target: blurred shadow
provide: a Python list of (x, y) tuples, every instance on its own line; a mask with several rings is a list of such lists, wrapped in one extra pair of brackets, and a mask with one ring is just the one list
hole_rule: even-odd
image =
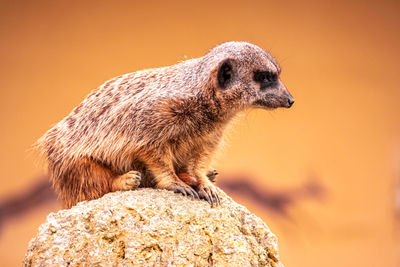
[(2, 197), (0, 201), (0, 231), (4, 224), (12, 218), (26, 214), (33, 211), (41, 205), (46, 205), (52, 202), (57, 201), (57, 196), (50, 184), (48, 177), (44, 176), (37, 179), (34, 179), (38, 181), (27, 188), (21, 192), (14, 193), (6, 197)]
[(314, 199), (321, 200), (325, 195), (325, 188), (314, 178), (309, 179), (300, 186), (279, 191), (261, 187), (255, 183), (250, 182), (252, 179), (245, 177), (232, 178), (221, 179), (218, 185), (225, 191), (230, 194), (244, 196), (261, 206), (273, 212), (278, 215), (285, 217), (289, 217), (288, 210), (298, 202), (304, 199)]
[[(251, 182), (253, 179), (246, 177), (227, 177), (223, 179), (218, 179), (218, 185), (225, 191), (230, 194), (244, 196), (248, 199), (252, 200), (261, 206), (283, 217), (288, 217), (288, 211), (289, 207), (293, 206), (302, 199), (319, 199), (324, 196), (325, 189), (318, 183), (316, 179), (310, 179), (299, 187), (278, 191), (260, 187), (257, 183)], [(0, 229), (11, 219), (15, 217), (24, 215), (35, 210), (38, 206), (47, 205), (57, 200), (57, 196), (50, 184), (47, 176), (36, 179), (38, 181), (21, 192), (12, 194), (0, 200)]]

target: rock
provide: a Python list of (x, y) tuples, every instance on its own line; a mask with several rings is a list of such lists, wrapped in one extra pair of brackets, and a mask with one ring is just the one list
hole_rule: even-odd
[(234, 201), (220, 190), (221, 206), (212, 209), (206, 201), (194, 200), (169, 191), (146, 188), (132, 191), (110, 193), (96, 200), (82, 202), (70, 209), (49, 214), (45, 223), (40, 226), (37, 236), (31, 240), (23, 262), (23, 266), (56, 266), (79, 265), (90, 266), (94, 265), (107, 266), (121, 265), (128, 266), (283, 266), (279, 259), (276, 237), (262, 220)]

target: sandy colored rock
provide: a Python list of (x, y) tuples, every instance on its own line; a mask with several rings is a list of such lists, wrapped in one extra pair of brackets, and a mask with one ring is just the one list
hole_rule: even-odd
[(194, 200), (166, 190), (141, 189), (133, 191), (110, 193), (97, 200), (82, 202), (68, 210), (61, 210), (48, 216), (46, 222), (40, 226), (37, 236), (31, 240), (23, 262), (23, 266), (65, 266), (69, 265), (90, 266), (218, 266), (283, 266), (279, 260), (276, 237), (263, 221), (220, 191), (221, 206), (213, 209), (206, 201)]

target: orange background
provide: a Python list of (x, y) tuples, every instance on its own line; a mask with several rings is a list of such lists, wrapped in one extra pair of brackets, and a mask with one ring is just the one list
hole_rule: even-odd
[[(231, 133), (230, 144), (224, 151), (218, 165), (221, 183), (232, 177), (248, 177), (251, 183), (274, 192), (290, 192), (294, 188), (300, 188), (311, 179), (325, 189), (322, 197), (299, 197), (289, 206), (287, 215), (276, 213), (245, 195), (232, 193), (234, 198), (264, 219), (278, 237), (282, 260), (286, 266), (400, 266), (400, 204), (396, 206), (396, 186), (400, 195), (400, 109), (400, 63), (400, 2), (395, 0), (377, 1), (314, 1), (31, 1), (0, 1), (0, 171), (0, 199), (25, 192), (44, 172), (35, 165), (35, 158), (28, 153), (29, 146), (55, 123), (62, 119), (92, 90), (113, 76), (146, 68), (169, 65), (185, 59), (202, 56), (212, 47), (224, 41), (237, 40), (250, 41), (270, 51), (279, 61), (283, 69), (282, 79), (297, 101), (290, 110), (250, 111)], [(60, 208), (56, 202), (39, 206), (0, 225), (0, 266), (19, 266), (29, 242), (49, 212)]]

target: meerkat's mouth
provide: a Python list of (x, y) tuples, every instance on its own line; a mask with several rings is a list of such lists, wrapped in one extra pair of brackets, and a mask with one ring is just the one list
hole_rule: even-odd
[(271, 97), (273, 98), (264, 99), (260, 99), (256, 100), (253, 104), (254, 106), (263, 108), (268, 109), (272, 109), (282, 107), (289, 108), (294, 104), (294, 100), (293, 97), (289, 96), (287, 97), (279, 98)]
[(280, 107), (282, 107), (281, 103), (275, 99), (267, 99), (269, 100), (262, 99), (258, 99), (260, 100), (256, 100), (253, 104), (253, 106), (265, 109), (272, 109)]
[(253, 106), (264, 108), (270, 108), (269, 105), (269, 104), (267, 101), (263, 100), (259, 99), (261, 100), (255, 100), (257, 101), (253, 102)]

